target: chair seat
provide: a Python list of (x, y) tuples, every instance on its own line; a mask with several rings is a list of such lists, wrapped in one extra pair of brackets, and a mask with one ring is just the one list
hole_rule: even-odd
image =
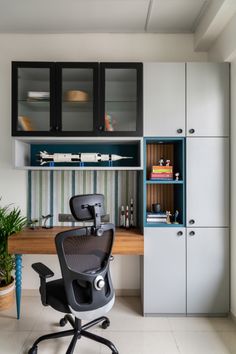
[(49, 305), (56, 310), (65, 313), (71, 313), (70, 309), (69, 308), (65, 290), (64, 285), (64, 283), (63, 279), (59, 279), (53, 281), (47, 282), (46, 287), (47, 300), (47, 304)]

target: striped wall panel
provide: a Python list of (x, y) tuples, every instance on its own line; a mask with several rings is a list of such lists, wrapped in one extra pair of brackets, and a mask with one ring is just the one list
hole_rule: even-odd
[(119, 223), (119, 210), (120, 206), (130, 204), (130, 199), (134, 197), (134, 220), (136, 225), (136, 218), (137, 212), (136, 208), (137, 194), (137, 171), (28, 171), (28, 219), (36, 218), (40, 220), (40, 225), (42, 224), (41, 215), (53, 214), (53, 220), (51, 220), (51, 225), (57, 225), (72, 226), (72, 223), (62, 223), (58, 222), (58, 213), (70, 213), (69, 206), (69, 200), (71, 196), (79, 194), (100, 193), (105, 195), (106, 211), (110, 216), (110, 221), (118, 225)]

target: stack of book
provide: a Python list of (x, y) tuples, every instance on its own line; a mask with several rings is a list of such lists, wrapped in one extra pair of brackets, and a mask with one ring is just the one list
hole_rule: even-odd
[(173, 180), (173, 166), (152, 166), (152, 171), (150, 174), (150, 180), (157, 180), (155, 179), (162, 180)]
[(48, 101), (50, 98), (50, 94), (49, 92), (37, 91), (29, 91), (27, 95), (27, 99), (30, 101)]
[(147, 215), (147, 223), (166, 223), (167, 221), (167, 217), (166, 213), (160, 212), (156, 213), (152, 212), (148, 212)]

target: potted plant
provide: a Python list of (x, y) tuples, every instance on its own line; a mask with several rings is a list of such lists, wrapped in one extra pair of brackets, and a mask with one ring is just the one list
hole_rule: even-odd
[(9, 205), (2, 207), (0, 205), (0, 310), (4, 310), (12, 306), (14, 298), (14, 287), (15, 289), (14, 279), (12, 273), (15, 267), (15, 261), (14, 256), (8, 253), (8, 237), (14, 233), (21, 231), (24, 226), (26, 225), (27, 219), (21, 215), (21, 210), (17, 207), (12, 207)]

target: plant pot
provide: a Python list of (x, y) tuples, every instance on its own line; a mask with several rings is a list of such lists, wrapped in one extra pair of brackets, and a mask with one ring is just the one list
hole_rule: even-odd
[(15, 282), (13, 278), (12, 277), (12, 282), (9, 284), (5, 286), (1, 286), (0, 289), (0, 311), (2, 311), (8, 309), (13, 306), (14, 300), (15, 286)]

